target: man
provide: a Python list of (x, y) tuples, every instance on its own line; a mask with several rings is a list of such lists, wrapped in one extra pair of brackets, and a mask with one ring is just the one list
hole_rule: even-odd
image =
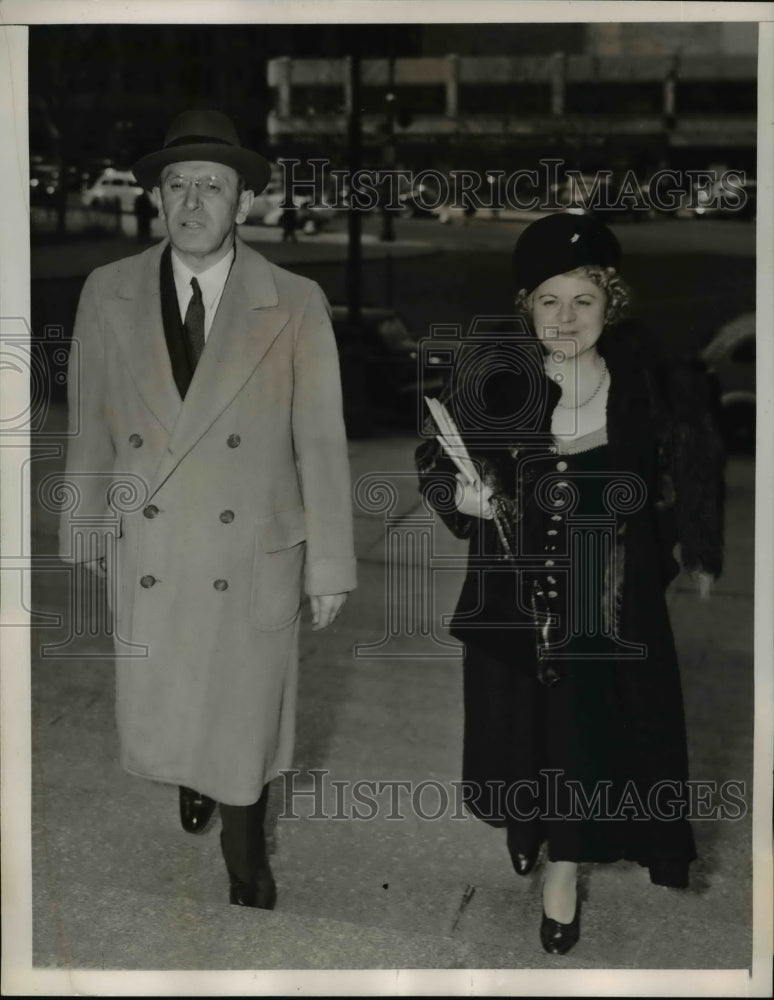
[(143, 157), (133, 168), (137, 179), (153, 196), (169, 238), (138, 255), (95, 270), (85, 282), (77, 314), (69, 379), (70, 439), (66, 475), (79, 502), (62, 515), (61, 556), (104, 575), (113, 598), (117, 652), (135, 652), (117, 659), (117, 717), (122, 766), (133, 774), (178, 785), (182, 826), (191, 833), (204, 829), (218, 802), (222, 820), (221, 842), (233, 903), (272, 909), (277, 893), (266, 855), (263, 829), (269, 780), (292, 763), (301, 580), (310, 598), (313, 628), (324, 628), (336, 618), (355, 582), (349, 474), (337, 354), (326, 302), (317, 284), (276, 267), (236, 238), (235, 231), (271, 175), (265, 158), (241, 146), (232, 122), (216, 111), (188, 111), (172, 122), (163, 149)]

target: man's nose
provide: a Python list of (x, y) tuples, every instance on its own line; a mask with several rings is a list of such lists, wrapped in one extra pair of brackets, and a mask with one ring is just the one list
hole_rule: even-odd
[(197, 208), (200, 202), (200, 196), (198, 184), (193, 181), (188, 181), (186, 187), (184, 204), (186, 208)]

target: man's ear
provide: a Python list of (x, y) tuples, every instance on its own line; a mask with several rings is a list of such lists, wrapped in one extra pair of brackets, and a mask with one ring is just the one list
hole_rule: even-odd
[(237, 224), (241, 224), (245, 221), (254, 201), (255, 196), (253, 191), (249, 189), (241, 192), (239, 199), (238, 208), (235, 220)]

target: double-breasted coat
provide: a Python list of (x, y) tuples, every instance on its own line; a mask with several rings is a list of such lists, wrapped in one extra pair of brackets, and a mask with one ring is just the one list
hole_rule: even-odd
[(117, 677), (116, 710), (122, 765), (130, 772), (156, 780), (187, 785), (230, 805), (256, 802), (265, 783), (292, 762), (300, 596), (342, 593), (355, 587), (350, 483), (337, 351), (326, 301), (317, 284), (275, 266), (238, 239), (235, 259), (206, 343), (184, 401), (176, 387), (164, 333), (160, 296), (160, 262), (165, 243), (97, 270), (88, 277), (79, 302), (69, 374), (70, 440), (65, 474), (74, 500), (62, 514), (59, 554), (69, 562), (104, 556), (114, 614)]

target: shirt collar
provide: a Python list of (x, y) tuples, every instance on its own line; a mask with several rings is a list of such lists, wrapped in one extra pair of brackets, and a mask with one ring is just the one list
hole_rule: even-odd
[(175, 281), (178, 287), (190, 289), (190, 282), (193, 277), (197, 278), (202, 294), (202, 298), (205, 308), (210, 308), (221, 293), (224, 287), (235, 256), (235, 249), (232, 245), (230, 252), (224, 257), (205, 271), (195, 274), (177, 255), (173, 247), (171, 255), (172, 268)]

